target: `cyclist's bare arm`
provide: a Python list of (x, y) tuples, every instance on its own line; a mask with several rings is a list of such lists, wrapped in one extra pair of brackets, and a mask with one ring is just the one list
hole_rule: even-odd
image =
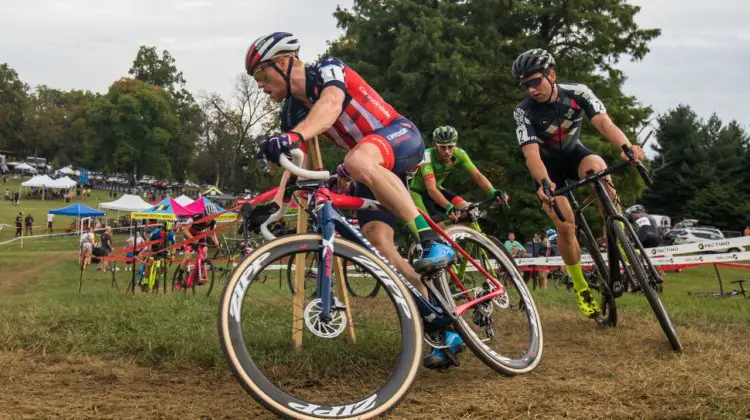
[(488, 193), (493, 186), (486, 176), (481, 173), (478, 169), (474, 168), (469, 170), (469, 174), (475, 183), (481, 188), (483, 192)]
[[(600, 113), (591, 118), (591, 122), (600, 134), (619, 149), (624, 145), (629, 146), (633, 151), (637, 161), (643, 160), (645, 156), (641, 148), (637, 146), (633, 146), (618, 126), (614, 124), (608, 114)], [(621, 158), (626, 159), (630, 159), (622, 153)]]
[(436, 181), (434, 177), (424, 178), (425, 187), (426, 187), (428, 194), (436, 204), (443, 208), (448, 208), (451, 204), (440, 191), (437, 187)]
[[(329, 86), (323, 90), (318, 101), (312, 107), (306, 118), (295, 127), (292, 131), (299, 133), (307, 141), (324, 132), (332, 126), (341, 113), (345, 96), (342, 90), (333, 86)], [(290, 174), (286, 170), (280, 182), (278, 191), (272, 200), (281, 207), (284, 191)], [(307, 157), (300, 167), (306, 168)]]
[(307, 117), (292, 130), (302, 135), (305, 140), (310, 139), (324, 132), (332, 126), (342, 112), (343, 103), (345, 99), (345, 95), (341, 88), (333, 86), (329, 86), (322, 91), (317, 102), (313, 104)]
[[(542, 180), (546, 180), (550, 183), (552, 190), (556, 186), (549, 180), (549, 176), (540, 154), (539, 145), (534, 143), (523, 146), (522, 151), (525, 158), (526, 164), (533, 178), (537, 183), (541, 184)], [(540, 188), (537, 192), (539, 196), (543, 201), (547, 201), (549, 199)]]

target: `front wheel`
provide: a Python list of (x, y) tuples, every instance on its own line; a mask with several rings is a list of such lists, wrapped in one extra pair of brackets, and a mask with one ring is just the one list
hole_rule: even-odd
[[(308, 419), (330, 418), (365, 419), (383, 415), (396, 406), (406, 394), (416, 376), (421, 361), (423, 329), (422, 320), (404, 279), (388, 264), (368, 250), (352, 242), (335, 238), (333, 257), (355, 262), (364, 269), (361, 275), (380, 284), (384, 292), (370, 299), (349, 299), (352, 319), (348, 319), (344, 307), (331, 308), (328, 317), (322, 312), (323, 300), (265, 282), (266, 277), (278, 278), (290, 259), (309, 254), (311, 261), (322, 253), (322, 237), (317, 234), (301, 234), (282, 237), (263, 245), (245, 258), (233, 272), (220, 297), (218, 324), (220, 343), (233, 373), (242, 386), (255, 400), (274, 413), (285, 418)], [(337, 325), (353, 326), (355, 336), (352, 341)]]
[[(619, 222), (614, 222), (611, 226), (620, 247), (624, 252), (631, 270), (632, 274), (640, 284), (641, 288), (647, 299), (672, 347), (676, 351), (682, 351), (683, 348), (676, 331), (669, 317), (663, 304), (660, 299), (656, 288), (658, 285), (651, 282), (642, 261), (632, 247), (631, 240), (625, 232)], [(638, 240), (635, 236), (632, 240), (636, 241)]]
[[(508, 254), (485, 236), (465, 226), (453, 225), (445, 231), (460, 246), (487, 272), (504, 286), (506, 294), (478, 304), (464, 312), (455, 324), (456, 329), (472, 352), (486, 364), (501, 374), (511, 376), (528, 373), (536, 367), (541, 359), (543, 348), (543, 339), (541, 323), (535, 304), (519, 270)], [(459, 254), (459, 261), (441, 277), (440, 289), (449, 304), (454, 307), (475, 299), (495, 289), (495, 285), (465, 258)]]

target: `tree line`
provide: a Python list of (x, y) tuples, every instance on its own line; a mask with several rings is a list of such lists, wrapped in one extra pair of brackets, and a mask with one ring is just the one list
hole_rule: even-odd
[[(486, 228), (500, 234), (514, 229), (524, 239), (550, 225), (541, 211), (515, 137), (513, 109), (525, 95), (510, 75), (510, 65), (519, 52), (541, 46), (555, 55), (559, 80), (587, 84), (605, 104), (612, 119), (634, 143), (646, 128), (653, 127), (656, 157), (651, 163), (656, 184), (648, 191), (634, 170), (614, 177), (623, 204), (645, 203), (649, 212), (668, 215), (675, 219), (693, 217), (722, 228), (737, 230), (739, 224), (750, 223), (750, 148), (747, 133), (734, 121), (724, 124), (717, 115), (703, 121), (685, 104), (656, 117), (653, 110), (622, 90), (626, 75), (616, 67), (621, 59), (640, 60), (649, 52), (648, 43), (660, 35), (660, 29), (639, 27), (634, 19), (640, 8), (623, 0), (356, 0), (352, 9), (337, 8), (334, 15), (344, 35), (333, 41), (324, 55), (336, 55), (362, 75), (395, 109), (416, 123), (428, 143), (432, 128), (449, 123), (459, 130), (459, 144), (498, 188), (506, 189), (512, 197), (512, 210), (491, 209)], [(142, 46), (125, 78), (114, 82), (106, 93), (62, 91), (41, 85), (31, 90), (7, 64), (0, 67), (0, 147), (22, 156), (35, 154), (52, 158), (57, 165), (73, 164), (100, 170), (152, 175), (182, 180), (189, 178), (237, 191), (247, 188), (257, 191), (273, 184), (278, 178), (264, 172), (253, 158), (255, 139), (278, 129), (278, 110), (247, 75), (237, 76), (233, 97), (225, 98), (212, 92), (196, 98), (185, 89), (185, 80), (168, 52)], [(581, 141), (611, 162), (618, 159), (618, 151), (600, 138), (591, 125), (585, 123)], [(446, 185), (472, 200), (480, 197), (468, 177), (458, 175)], [(344, 154), (323, 142), (326, 167), (335, 168)], [(590, 217), (598, 217), (592, 207)]]

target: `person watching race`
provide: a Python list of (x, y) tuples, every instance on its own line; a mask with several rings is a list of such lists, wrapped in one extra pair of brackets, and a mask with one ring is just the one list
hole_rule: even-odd
[[(357, 193), (360, 197), (376, 199), (389, 211), (377, 210), (358, 211), (359, 222), (364, 235), (382, 255), (407, 277), (412, 284), (426, 294), (427, 290), (421, 282), (418, 272), (426, 274), (445, 268), (452, 260), (455, 254), (453, 249), (442, 242), (418, 211), (405, 185), (403, 177), (417, 166), (423, 158), (425, 146), (417, 126), (399, 113), (378, 94), (359, 74), (336, 57), (326, 57), (311, 65), (305, 67), (298, 57), (300, 43), (294, 35), (284, 32), (276, 32), (259, 38), (250, 45), (245, 57), (245, 69), (272, 100), (282, 103), (280, 123), (282, 133), (268, 137), (259, 144), (259, 156), (278, 164), (280, 155), (287, 154), (294, 146), (306, 151), (306, 142), (318, 135), (323, 135), (339, 147), (345, 149), (344, 167), (356, 184)], [(393, 243), (397, 217), (406, 222), (424, 249), (422, 257), (416, 260), (413, 268), (398, 253)], [(285, 172), (275, 202), (279, 205), (289, 173)]]
[(440, 126), (433, 131), (432, 136), (435, 147), (425, 150), (424, 160), (417, 170), (410, 184), (411, 194), (414, 203), (432, 217), (441, 213), (456, 222), (460, 210), (466, 208), (468, 204), (462, 197), (444, 188), (442, 184), (455, 168), (461, 167), (484, 192), (489, 197), (494, 197), (500, 202), (508, 200), (508, 196), (503, 191), (495, 189), (490, 182), (476, 167), (465, 150), (457, 146), (458, 136), (457, 130), (451, 126)]
[[(631, 144), (627, 138), (608, 116), (604, 105), (588, 87), (582, 84), (566, 84), (557, 82), (554, 56), (543, 49), (532, 49), (520, 54), (512, 65), (512, 75), (528, 96), (518, 104), (514, 111), (517, 138), (544, 210), (555, 225), (559, 252), (573, 281), (581, 312), (588, 317), (595, 318), (601, 311), (597, 303), (592, 297), (581, 268), (581, 251), (575, 234), (574, 215), (566, 197), (555, 197), (555, 201), (566, 221), (562, 221), (556, 216), (542, 187), (543, 181), (549, 182), (551, 192), (559, 185), (563, 187), (566, 179), (578, 180), (589, 171), (599, 171), (607, 168), (604, 160), (579, 142), (584, 113), (597, 131), (611, 143), (619, 148), (626, 146), (632, 150), (636, 161), (643, 160), (644, 154), (640, 147)], [(617, 205), (616, 192), (608, 176), (608, 192)], [(627, 160), (627, 156), (622, 152), (621, 157)]]

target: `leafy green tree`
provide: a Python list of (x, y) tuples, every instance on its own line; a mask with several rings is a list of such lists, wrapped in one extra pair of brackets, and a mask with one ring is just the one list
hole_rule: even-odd
[(199, 143), (198, 154), (194, 163), (194, 168), (202, 181), (239, 191), (246, 188), (258, 188), (258, 182), (266, 178), (254, 158), (256, 150), (256, 139), (259, 134), (267, 134), (278, 127), (278, 106), (269, 101), (249, 75), (241, 74), (235, 79), (235, 90), (233, 98), (227, 102), (217, 94), (206, 95), (202, 101), (203, 124)]
[(685, 204), (686, 213), (692, 218), (698, 219), (701, 224), (711, 225), (723, 230), (741, 231), (746, 226), (750, 225), (750, 202), (738, 198), (743, 196), (735, 185), (723, 183), (712, 183), (699, 190), (691, 200)]
[(25, 150), (22, 131), (24, 126), (25, 118), (24, 111), (28, 97), (27, 93), (29, 88), (19, 77), (17, 72), (6, 63), (0, 64), (0, 148), (4, 149), (8, 149), (18, 154)]
[[(504, 188), (511, 194), (514, 210), (509, 213), (491, 212), (488, 227), (497, 234), (512, 229), (526, 237), (550, 224), (541, 210), (515, 137), (513, 109), (524, 95), (510, 75), (511, 63), (520, 52), (536, 47), (547, 48), (557, 57), (559, 80), (588, 84), (605, 103), (612, 118), (631, 139), (635, 139), (635, 129), (643, 125), (651, 113), (650, 108), (641, 106), (636, 99), (621, 92), (624, 76), (615, 66), (624, 56), (636, 60), (643, 58), (648, 51), (647, 43), (659, 34), (659, 29), (640, 29), (633, 20), (640, 9), (621, 0), (517, 0), (509, 1), (487, 0), (355, 0), (352, 9), (337, 8), (335, 16), (345, 35), (333, 42), (327, 54), (338, 56), (357, 71), (400, 112), (418, 125), (429, 143), (428, 135), (436, 125), (453, 124), (460, 132), (460, 143), (497, 187)], [(628, 197), (638, 196), (643, 187), (634, 172), (617, 181), (618, 188)], [(478, 192), (468, 179), (460, 176), (449, 182), (456, 191), (476, 200)], [(583, 142), (602, 151), (597, 135), (589, 124), (583, 132)], [(606, 158), (619, 159), (615, 149), (608, 145)]]
[[(701, 120), (689, 106), (681, 105), (657, 118), (656, 142), (655, 149), (658, 153), (653, 162), (654, 186), (644, 195), (644, 201), (651, 212), (670, 215), (675, 221), (684, 218), (698, 218), (719, 225), (728, 227), (736, 218), (721, 221), (722, 217), (729, 217), (737, 214), (736, 207), (748, 202), (747, 182), (750, 175), (745, 171), (748, 152), (748, 136), (734, 120), (725, 126), (715, 114), (706, 121)], [(723, 201), (729, 194), (734, 195), (731, 200)], [(711, 207), (701, 208), (704, 204)]]
[(195, 145), (198, 141), (202, 115), (199, 107), (191, 93), (185, 87), (186, 82), (181, 71), (177, 69), (175, 60), (167, 50), (163, 50), (160, 55), (155, 46), (141, 46), (128, 73), (136, 79), (163, 88), (171, 93), (173, 110), (178, 117), (180, 122), (177, 135), (171, 138), (169, 146), (170, 151), (167, 156), (174, 176), (178, 180), (183, 181), (192, 162)]
[(87, 145), (87, 151), (96, 167), (111, 171), (123, 171), (131, 174), (131, 180), (144, 173), (160, 177), (170, 177), (172, 168), (168, 156), (172, 139), (179, 134), (179, 119), (173, 110), (170, 93), (158, 87), (133, 79), (121, 79), (110, 86), (108, 93), (95, 104), (89, 114), (89, 122), (94, 133)]

